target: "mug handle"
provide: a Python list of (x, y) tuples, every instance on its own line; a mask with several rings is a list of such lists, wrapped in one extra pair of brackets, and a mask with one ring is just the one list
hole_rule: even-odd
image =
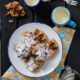
[(71, 26), (72, 28), (76, 28), (76, 23), (73, 21), (69, 21), (67, 25)]

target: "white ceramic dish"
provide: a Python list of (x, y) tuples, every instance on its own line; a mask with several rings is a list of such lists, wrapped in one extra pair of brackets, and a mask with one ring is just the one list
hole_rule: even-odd
[[(11, 62), (15, 69), (22, 74), (29, 77), (41, 77), (47, 75), (53, 71), (55, 70), (55, 69), (58, 65), (61, 59), (62, 55), (62, 44), (60, 39), (57, 33), (51, 28), (47, 25), (46, 24), (36, 23), (30, 23), (26, 24), (18, 28), (12, 35), (9, 42), (8, 51), (8, 55)], [(39, 72), (35, 73), (29, 72), (26, 67), (23, 61), (19, 58), (17, 56), (16, 52), (14, 50), (13, 45), (17, 43), (21, 40), (22, 40), (23, 36), (23, 34), (22, 36), (23, 32), (27, 31), (31, 31), (32, 33), (33, 29), (34, 31), (36, 27), (37, 28), (45, 32), (48, 37), (48, 39), (54, 38), (57, 42), (58, 46), (58, 50), (54, 56), (53, 55), (52, 59), (47, 60), (46, 62), (40, 70)]]

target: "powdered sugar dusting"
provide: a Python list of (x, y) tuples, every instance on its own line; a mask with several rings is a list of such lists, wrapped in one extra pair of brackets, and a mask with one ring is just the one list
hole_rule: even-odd
[(27, 66), (26, 66), (28, 70), (32, 72), (34, 67), (36, 66), (36, 65), (33, 58), (31, 57), (27, 64)]
[(35, 61), (38, 61), (43, 62), (39, 64), (43, 65), (46, 60), (49, 59), (50, 55), (50, 50), (44, 41), (43, 45), (42, 43), (41, 43), (37, 40), (35, 40), (35, 36), (34, 33), (30, 32), (25, 32), (24, 39), (15, 46), (17, 47), (14, 48), (16, 52), (17, 52), (19, 57), (23, 60), (24, 60), (25, 64), (26, 64), (27, 70), (30, 70), (28, 71), (32, 72), (35, 70), (33, 69), (41, 66), (37, 63), (40, 63)]

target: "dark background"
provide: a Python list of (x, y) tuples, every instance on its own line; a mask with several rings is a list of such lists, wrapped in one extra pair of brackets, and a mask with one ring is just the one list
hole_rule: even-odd
[[(71, 12), (71, 16), (72, 20), (76, 22), (77, 23), (76, 32), (73, 39), (72, 43), (70, 47), (69, 53), (66, 59), (65, 64), (65, 65), (69, 65), (74, 69), (80, 73), (80, 3), (78, 5), (76, 6), (71, 6), (65, 3), (64, 1), (60, 0), (53, 0), (50, 2), (43, 3), (43, 1), (38, 7), (34, 8), (30, 8), (25, 5), (22, 0), (18, 0), (20, 3), (24, 8), (26, 12), (26, 16), (19, 18), (14, 18), (10, 16), (7, 17), (5, 16), (6, 10), (4, 6), (6, 4), (9, 2), (13, 1), (11, 0), (0, 0), (0, 21), (1, 25), (0, 29), (0, 33), (1, 45), (2, 43), (1, 48), (1, 74), (2, 76), (4, 72), (8, 69), (11, 64), (8, 58), (8, 53), (7, 48), (10, 37), (15, 30), (16, 29), (20, 26), (26, 23), (31, 22), (41, 22), (49, 25), (53, 27), (54, 25), (51, 21), (50, 16), (51, 12), (55, 7), (59, 6), (63, 6), (67, 7), (70, 11)], [(10, 19), (13, 19), (14, 21), (14, 23), (12, 24), (8, 23), (9, 18)], [(79, 1), (79, 3), (80, 1), (80, 0), (78, 0), (76, 1)]]

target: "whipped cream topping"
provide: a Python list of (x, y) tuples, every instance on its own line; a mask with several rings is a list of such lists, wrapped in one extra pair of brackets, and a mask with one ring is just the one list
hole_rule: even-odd
[(30, 48), (32, 44), (34, 41), (34, 37), (32, 33), (31, 33), (29, 34), (25, 36), (24, 35), (24, 40), (21, 42), (17, 44), (15, 49), (18, 53), (18, 56), (23, 55), (25, 53), (27, 53), (27, 55), (30, 50)]
[[(33, 46), (33, 50), (37, 50), (35, 51), (34, 55), (38, 55), (36, 57), (38, 60), (46, 61), (47, 59), (49, 59), (49, 56), (50, 56), (50, 49), (49, 50), (46, 44), (44, 44), (43, 45), (41, 43), (36, 43), (35, 45), (33, 45), (35, 43), (35, 37), (34, 34), (31, 32), (25, 35), (23, 40), (17, 44), (15, 48), (16, 52), (18, 52), (18, 56), (20, 56), (21, 59), (25, 59), (26, 58), (27, 59), (28, 58), (28, 61), (24, 63), (25, 63), (28, 70), (31, 72), (33, 72), (35, 66), (36, 67), (37, 66), (37, 63), (35, 63), (34, 59), (31, 52), (31, 50)], [(29, 58), (28, 57), (29, 57)]]
[(30, 48), (32, 44), (34, 41), (34, 39), (32, 35), (28, 36), (27, 35), (24, 39), (24, 43), (27, 48)]
[(37, 58), (41, 60), (46, 60), (46, 56), (45, 51), (46, 50), (45, 47), (39, 47), (38, 51), (34, 54), (39, 56)]
[(22, 52), (26, 47), (24, 43), (22, 42), (17, 44), (15, 49), (18, 53), (18, 57), (19, 56), (23, 53)]

